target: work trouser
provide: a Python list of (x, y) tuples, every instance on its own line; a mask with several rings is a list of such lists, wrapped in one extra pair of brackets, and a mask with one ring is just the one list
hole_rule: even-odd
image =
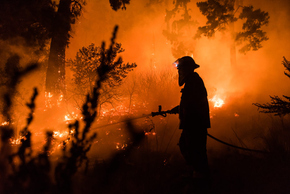
[(179, 144), (180, 150), (188, 165), (192, 166), (195, 171), (198, 172), (208, 174), (208, 166), (207, 151), (206, 147), (207, 139), (207, 128), (191, 128), (189, 129), (183, 129), (179, 142)]

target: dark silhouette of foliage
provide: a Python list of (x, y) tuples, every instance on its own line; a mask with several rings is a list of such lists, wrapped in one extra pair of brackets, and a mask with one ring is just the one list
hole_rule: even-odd
[(287, 99), (285, 100), (277, 96), (270, 96), (272, 102), (263, 104), (256, 103), (252, 104), (258, 107), (260, 110), (260, 108), (264, 110), (260, 111), (260, 112), (265, 113), (274, 113), (274, 115), (279, 116), (283, 116), (290, 113), (290, 97), (288, 96), (283, 95), (284, 99), (285, 98)]
[[(283, 65), (286, 69), (286, 71), (290, 72), (290, 63), (284, 56), (283, 59), (282, 63)], [(290, 78), (290, 74), (286, 72), (284, 72), (285, 75)]]
[[(96, 108), (98, 107), (100, 95), (100, 91), (104, 82), (110, 78), (110, 72), (114, 70), (119, 63), (111, 63), (116, 57), (114, 48), (117, 29), (116, 25), (111, 42), (110, 49), (105, 50), (105, 42), (100, 49), (100, 64), (96, 70), (98, 75), (95, 81), (94, 88), (87, 96), (86, 101), (83, 105), (82, 110), (84, 126), (81, 132), (78, 121), (69, 125), (69, 131), (75, 130), (74, 134), (70, 134), (69, 141), (63, 141), (63, 154), (57, 163), (55, 169), (52, 168), (52, 164), (49, 157), (50, 149), (53, 139), (52, 132), (47, 132), (46, 144), (45, 144), (42, 152), (33, 155), (31, 141), (32, 133), (30, 132), (29, 127), (32, 121), (35, 108), (35, 100), (38, 93), (36, 87), (31, 98), (31, 102), (26, 104), (30, 111), (29, 115), (27, 119), (27, 124), (21, 132), (22, 137), (20, 147), (16, 153), (10, 154), (9, 138), (13, 135), (13, 126), (0, 126), (1, 130), (0, 174), (1, 176), (0, 193), (72, 193), (72, 180), (79, 168), (85, 165), (85, 172), (88, 170), (88, 161), (87, 153), (91, 147), (92, 142), (96, 137), (96, 132), (88, 137), (90, 128), (97, 116)], [(7, 94), (7, 100), (11, 98), (17, 82), (21, 77), (35, 68), (37, 64), (33, 64), (20, 71), (16, 70), (12, 75), (14, 79), (10, 83), (11, 89)], [(140, 142), (144, 136), (144, 131), (138, 132), (128, 123), (130, 136), (133, 142), (126, 153), (129, 154), (130, 150)], [(108, 176), (112, 175), (112, 172), (118, 169), (119, 163), (123, 163), (119, 155), (112, 159), (111, 164), (107, 170)], [(7, 108), (3, 111), (8, 111), (6, 117), (10, 119), (9, 108), (12, 104), (11, 100), (7, 102)], [(18, 59), (15, 55), (8, 61), (17, 63)], [(8, 164), (4, 161), (9, 161), (11, 169), (10, 173)], [(53, 169), (55, 180), (51, 178)], [(115, 61), (123, 61), (120, 57)]]
[[(59, 0), (61, 1), (46, 0), (41, 1), (37, 0), (28, 0), (26, 1), (18, 0), (12, 1), (4, 0), (0, 2), (0, 14), (1, 18), (0, 23), (1, 28), (0, 31), (0, 39), (5, 40), (9, 40), (9, 42), (16, 45), (19, 44), (19, 36), (25, 41), (20, 42), (26, 46), (33, 47), (35, 52), (43, 51), (45, 47), (51, 39), (46, 80), (46, 86), (47, 92), (51, 92), (55, 94), (54, 97), (58, 98), (58, 94), (65, 94), (65, 48), (69, 45), (69, 41), (72, 36), (72, 26), (80, 16), (84, 7), (86, 4), (86, 0)], [(125, 4), (129, 4), (129, 1), (122, 1), (123, 5), (125, 9)], [(117, 3), (111, 2), (115, 9)]]
[[(11, 86), (9, 85), (14, 84), (15, 80), (12, 79), (16, 76), (17, 71), (21, 70), (21, 67), (19, 63), (20, 61), (20, 56), (15, 54), (15, 55), (9, 57), (3, 69), (1, 67), (0, 72), (1, 76), (0, 81), (0, 87), (7, 86)], [(19, 78), (15, 84), (17, 84), (21, 81)]]
[(266, 32), (262, 31), (261, 27), (268, 24), (269, 20), (269, 16), (267, 12), (261, 11), (260, 9), (254, 10), (253, 11), (253, 6), (249, 6), (247, 7), (243, 7), (242, 13), (240, 14), (239, 19), (246, 19), (246, 22), (244, 23), (242, 28), (243, 30), (242, 32), (238, 32), (236, 36), (236, 40), (238, 44), (242, 44), (243, 42), (247, 42), (240, 50), (240, 52), (245, 53), (248, 51), (253, 50), (257, 50), (262, 47), (261, 42), (268, 40), (268, 37), (266, 36)]
[(0, 102), (1, 108), (4, 108), (3, 112), (8, 114), (6, 117), (11, 114), (9, 112), (7, 109), (9, 107), (10, 110), (11, 106), (11, 102), (9, 102), (12, 96), (13, 96), (13, 99), (17, 94), (18, 92), (13, 87), (9, 87), (12, 85), (15, 86), (19, 84), (21, 81), (20, 79), (14, 80), (15, 77), (18, 71), (22, 70), (21, 69), (19, 62), (20, 62), (20, 58), (19, 55), (15, 55), (17, 54), (10, 56), (7, 60), (3, 69), (1, 67), (0, 69), (0, 73), (1, 75), (0, 80), (0, 84), (1, 94), (4, 95), (8, 95), (9, 93), (9, 97), (6, 98), (6, 102)]
[[(270, 96), (272, 102), (263, 104), (258, 103), (254, 103), (252, 104), (258, 107), (258, 109), (263, 109), (259, 112), (266, 113), (274, 113), (275, 116), (285, 116), (286, 114), (290, 114), (290, 97), (285, 95), (282, 96), (286, 99), (283, 99), (277, 96)], [(284, 57), (283, 56), (284, 60), (282, 62), (283, 66), (285, 67), (288, 72), (284, 72), (284, 74), (290, 78), (289, 74), (290, 68), (290, 62)]]
[[(72, 139), (72, 143), (71, 147), (69, 151), (70, 155), (66, 155), (66, 146), (65, 144), (62, 160), (57, 166), (55, 170), (55, 177), (57, 184), (59, 190), (64, 193), (71, 193), (71, 180), (73, 176), (77, 171), (78, 168), (82, 166), (83, 162), (86, 161), (86, 171), (88, 167), (88, 159), (86, 154), (90, 149), (92, 141), (95, 139), (97, 134), (95, 133), (87, 139), (86, 136), (93, 122), (97, 116), (97, 112), (96, 109), (99, 103), (100, 91), (102, 87), (102, 83), (109, 78), (108, 74), (113, 70), (118, 63), (111, 64), (111, 63), (115, 57), (114, 54), (114, 47), (116, 35), (118, 27), (116, 26), (114, 30), (113, 35), (109, 49), (106, 51), (105, 47), (105, 43), (103, 42), (100, 52), (100, 64), (98, 70), (97, 68), (98, 79), (95, 79), (95, 85), (93, 89), (86, 97), (86, 102), (84, 103), (82, 108), (83, 120), (85, 123), (82, 133), (81, 137), (79, 137), (79, 122), (77, 121), (73, 124), (69, 126), (70, 130), (75, 129), (75, 134)], [(121, 61), (122, 59), (118, 57), (117, 61)]]
[[(27, 106), (30, 110), (29, 116), (27, 119), (27, 123), (24, 129), (20, 132), (23, 137), (21, 140), (21, 144), (17, 152), (9, 156), (9, 162), (12, 168), (12, 173), (9, 177), (9, 180), (12, 185), (9, 185), (7, 189), (11, 190), (18, 193), (22, 192), (25, 193), (42, 193), (53, 188), (50, 188), (52, 184), (50, 176), (51, 165), (48, 156), (49, 151), (52, 139), (52, 132), (47, 132), (47, 140), (42, 153), (37, 154), (37, 156), (33, 157), (32, 156), (31, 138), (32, 134), (28, 128), (31, 123), (33, 119), (33, 115), (35, 108), (35, 99), (38, 94), (37, 90), (35, 87), (33, 96), (31, 98), (31, 103), (27, 103)], [(20, 160), (20, 164), (16, 164), (14, 160), (17, 156)], [(13, 185), (17, 185), (17, 187), (13, 189)]]
[[(269, 16), (267, 12), (262, 11), (259, 9), (254, 10), (253, 6), (239, 6), (235, 11), (234, 6), (235, 0), (209, 0), (205, 2), (198, 2), (197, 5), (200, 9), (201, 13), (207, 17), (207, 21), (205, 26), (199, 27), (197, 32), (194, 38), (199, 38), (203, 35), (207, 37), (213, 37), (217, 31), (224, 31), (228, 28), (229, 24), (233, 23), (239, 20), (246, 20), (243, 24), (241, 31), (236, 33), (235, 38), (235, 42), (239, 45), (243, 44), (242, 48), (238, 49), (241, 53), (245, 53), (251, 50), (257, 50), (262, 47), (261, 42), (268, 40), (265, 32), (261, 30), (261, 27), (268, 24), (269, 20)], [(237, 18), (235, 15), (240, 7), (243, 9)]]
[(233, 14), (234, 9), (234, 5), (233, 1), (225, 1), (213, 0), (209, 0), (205, 2), (198, 2), (197, 5), (199, 8), (202, 14), (205, 15), (208, 21), (206, 22), (206, 26), (199, 27), (198, 30), (197, 34), (194, 36), (197, 38), (201, 37), (201, 35), (207, 36), (208, 37), (212, 37), (215, 33), (217, 30), (221, 31), (225, 30), (227, 25), (231, 22), (233, 22), (237, 21), (237, 17), (236, 19)]
[[(187, 4), (191, 1), (189, 0), (178, 0), (173, 3), (175, 3), (175, 7), (171, 10), (166, 10), (165, 23), (166, 21), (167, 27), (166, 25), (166, 30), (163, 30), (163, 34), (170, 42), (172, 46), (172, 53), (174, 57), (179, 58), (185, 55), (189, 55), (193, 53), (193, 48), (192, 44), (187, 43), (191, 41), (191, 37), (186, 37), (188, 36), (186, 32), (185, 31), (193, 27), (197, 24), (197, 21), (193, 20), (189, 14), (189, 9), (187, 8)], [(178, 16), (181, 11), (182, 13), (180, 17), (178, 17)]]
[[(72, 31), (70, 26), (67, 27), (63, 25), (62, 20), (57, 14), (58, 6), (55, 1), (49, 0), (44, 0), (40, 1), (36, 0), (26, 0), (28, 1), (17, 0), (11, 1), (7, 0), (2, 0), (0, 3), (0, 7), (1, 19), (0, 23), (1, 27), (0, 32), (0, 39), (5, 40), (12, 40), (11, 43), (15, 42), (17, 45), (19, 41), (12, 41), (18, 37), (22, 37), (26, 42), (27, 46), (38, 46), (42, 49), (48, 42), (52, 37), (53, 32), (56, 28), (56, 26), (62, 23), (61, 27), (70, 29), (67, 31)], [(65, 22), (70, 24), (74, 24), (76, 20), (81, 14), (83, 8), (85, 4), (85, 0), (69, 0), (70, 4), (70, 13), (69, 20)], [(64, 41), (67, 41), (71, 35)]]
[[(85, 92), (85, 88), (90, 88), (90, 92), (94, 86), (92, 83), (97, 77), (97, 70), (101, 63), (101, 48), (96, 46), (93, 43), (87, 47), (84, 47), (78, 51), (74, 60), (69, 60), (68, 65), (74, 73), (73, 76), (74, 76), (73, 81), (78, 87), (82, 87)], [(113, 47), (111, 61), (109, 61), (109, 65), (113, 68), (110, 72), (107, 79), (105, 83), (106, 83), (111, 87), (117, 86), (121, 84), (122, 80), (126, 77), (129, 71), (134, 70), (132, 69), (138, 66), (135, 63), (129, 64), (130, 63), (124, 64), (122, 59), (116, 60), (117, 54), (124, 52), (124, 50), (119, 43), (115, 43)]]
[(72, 36), (72, 26), (80, 15), (85, 4), (85, 0), (59, 0), (61, 1), (45, 0), (41, 1), (37, 0), (31, 0), (23, 1), (19, 0), (11, 1), (4, 0), (0, 2), (0, 14), (1, 18), (0, 25), (1, 26), (0, 33), (0, 39), (9, 41), (10, 44), (26, 46), (33, 50), (35, 54), (45, 54), (42, 52), (47, 48), (45, 48), (51, 39), (51, 43), (49, 57), (49, 61), (47, 71), (47, 90), (50, 92), (61, 92), (65, 93), (65, 71), (64, 69), (65, 65), (64, 61), (66, 48), (69, 43), (69, 40)]
[[(58, 9), (56, 13), (53, 21), (52, 30), (50, 51), (46, 79), (46, 92), (51, 92), (54, 96), (54, 101), (61, 95), (66, 96), (65, 71), (65, 48), (69, 45), (69, 41), (72, 36), (72, 25), (74, 24), (81, 14), (86, 2), (85, 0), (60, 0), (58, 5)], [(129, 4), (129, 1), (122, 0), (122, 2), (110, 1), (113, 9), (116, 10), (120, 7), (119, 3), (123, 3), (123, 8), (125, 8), (125, 4)]]
[(0, 25), (1, 25), (0, 32), (0, 39), (5, 40), (10, 40), (10, 43), (19, 44), (18, 37), (22, 37), (25, 41), (25, 45), (29, 46), (38, 47), (41, 49), (43, 49), (51, 37), (51, 32), (53, 23), (53, 19), (55, 15), (55, 11), (56, 5), (53, 1), (49, 0), (44, 0), (40, 1), (36, 0), (26, 0), (28, 1), (16, 0), (12, 1), (8, 0), (1, 0), (0, 5), (0, 18), (1, 16)]
[[(0, 27), (0, 39), (5, 40), (9, 40), (13, 43), (17, 44), (19, 43), (16, 39), (19, 37), (23, 37), (27, 46), (39, 46), (42, 50), (51, 38), (56, 25), (58, 25), (62, 23), (61, 27), (68, 28), (68, 31), (71, 31), (71, 27), (65, 24), (60, 21), (64, 18), (59, 18), (57, 13), (59, 6), (56, 1), (50, 0), (25, 0), (27, 1), (19, 0), (0, 0)], [(61, 3), (68, 2), (70, 6), (70, 12), (69, 17), (66, 22), (68, 24), (75, 24), (76, 20), (81, 14), (83, 9), (86, 4), (86, 0), (60, 0)], [(126, 9), (126, 4), (130, 4), (130, 0), (108, 0), (113, 9), (116, 11), (122, 7), (122, 9)], [(69, 42), (70, 34), (65, 41)]]
[(65, 48), (69, 45), (69, 41), (72, 36), (72, 26), (76, 21), (81, 14), (83, 7), (85, 4), (85, 0), (60, 0), (59, 2), (57, 11), (53, 20), (51, 35), (50, 54), (49, 52), (48, 66), (46, 76), (46, 92), (52, 93), (54, 97), (53, 100), (54, 102), (61, 95), (65, 95), (66, 91), (65, 90)]
[(69, 154), (67, 154), (66, 148), (67, 146), (65, 142), (64, 143), (63, 155), (61, 159), (61, 162), (59, 162), (55, 169), (55, 179), (57, 183), (57, 187), (61, 192), (62, 193), (69, 193), (71, 192), (72, 180), (73, 176), (82, 165), (84, 161), (85, 163), (85, 173), (87, 170), (89, 161), (86, 155), (89, 150), (90, 150), (92, 141), (96, 138), (96, 133), (94, 133), (91, 137), (87, 139), (86, 136), (87, 133), (92, 121), (94, 120), (95, 116), (90, 114), (87, 118), (88, 119), (86, 123), (86, 125), (82, 133), (82, 137), (80, 139), (79, 134), (79, 122), (77, 121), (73, 124), (69, 125), (69, 129), (70, 131), (74, 129), (75, 130), (75, 134), (71, 138), (71, 146), (69, 150)]
[[(92, 92), (95, 85), (94, 80), (98, 78), (98, 69), (100, 68), (102, 57), (102, 48), (92, 44), (87, 47), (84, 47), (79, 50), (76, 55), (76, 58), (68, 61), (68, 65), (74, 73), (73, 76), (73, 80), (76, 85), (77, 86), (75, 90), (77, 94), (82, 94), (79, 96), (83, 97), (83, 93)], [(124, 50), (119, 43), (115, 43), (112, 48), (110, 61), (108, 61), (108, 65), (112, 68), (108, 74), (108, 78), (105, 80), (101, 89), (100, 105), (107, 102), (111, 102), (113, 98), (119, 97), (115, 90), (119, 86), (130, 71), (131, 71), (138, 66), (134, 63), (124, 63), (121, 57), (117, 59), (117, 54), (124, 52)], [(105, 56), (109, 55), (109, 50), (105, 50)]]
[(121, 8), (126, 10), (126, 4), (130, 5), (128, 4), (130, 4), (130, 0), (109, 0), (111, 6), (113, 10), (117, 11), (118, 10)]
[(128, 157), (133, 150), (133, 148), (135, 148), (140, 145), (140, 144), (145, 137), (145, 135), (144, 131), (139, 131), (134, 127), (133, 126), (131, 122), (128, 122), (126, 123), (128, 132), (129, 132), (130, 138), (132, 142), (125, 150), (122, 150), (114, 155), (113, 156), (108, 165), (106, 169), (106, 173), (104, 176), (103, 180), (101, 181), (101, 185), (103, 186), (102, 190), (105, 192), (110, 186), (112, 182), (112, 179), (117, 171), (120, 167), (120, 166), (124, 165), (126, 158), (127, 157)]
[(4, 72), (2, 69), (1, 72), (3, 76), (1, 81), (3, 81), (0, 86), (5, 86), (5, 89), (2, 90), (6, 91), (4, 94), (4, 103), (3, 110), (2, 112), (5, 118), (8, 122), (11, 121), (10, 114), (10, 110), (12, 103), (12, 99), (16, 92), (16, 88), (17, 86), (20, 82), (22, 77), (34, 70), (38, 67), (36, 63), (27, 64), (29, 65), (25, 68), (21, 68), (19, 64), (20, 60), (20, 59), (19, 55), (15, 54), (9, 57), (5, 65)]
[[(54, 26), (61, 24), (63, 18), (59, 18), (57, 11), (59, 7), (59, 4), (52, 0), (25, 0), (27, 1), (19, 0), (0, 0), (0, 14), (1, 18), (0, 23), (1, 27), (0, 32), (0, 39), (5, 40), (12, 40), (11, 43), (18, 44), (18, 41), (12, 39), (17, 39), (17, 37), (22, 37), (26, 42), (27, 46), (40, 46), (42, 49), (52, 37), (52, 33), (56, 27)], [(70, 3), (70, 12), (69, 17), (66, 22), (68, 24), (75, 24), (76, 20), (81, 14), (83, 9), (86, 4), (86, 0), (60, 0), (61, 3), (66, 2)], [(125, 5), (130, 3), (130, 0), (109, 0), (111, 7), (116, 11), (122, 7), (122, 9), (126, 9)], [(64, 28), (69, 28), (68, 31), (71, 31), (71, 26), (60, 26)], [(68, 41), (71, 34), (64, 40), (64, 41)]]
[(81, 14), (83, 9), (84, 9), (84, 7), (86, 4), (86, 0), (71, 0), (71, 8), (70, 8), (71, 10), (72, 24), (76, 24), (75, 23), (77, 19)]
[[(5, 69), (4, 73), (9, 73), (11, 77), (10, 78), (6, 77), (5, 87), (6, 87), (5, 91), (3, 95), (4, 99), (4, 103), (3, 108), (1, 112), (4, 117), (5, 121), (9, 122), (9, 125), (4, 126), (0, 126), (1, 143), (0, 158), (0, 171), (1, 177), (7, 177), (8, 173), (7, 165), (7, 160), (10, 156), (11, 151), (11, 147), (9, 144), (9, 139), (14, 135), (14, 130), (11, 124), (12, 123), (11, 112), (11, 108), (13, 104), (13, 98), (16, 92), (16, 88), (18, 83), (19, 83), (21, 78), (22, 78), (37, 68), (37, 64), (33, 63), (29, 64), (24, 68), (19, 68), (19, 63), (20, 57), (15, 54), (9, 57), (6, 63)], [(25, 151), (25, 147), (30, 147), (30, 139), (31, 135), (28, 131), (25, 135), (26, 135), (26, 140), (23, 140), (23, 145), (26, 146), (19, 149), (19, 157), (21, 161), (25, 161), (24, 157)], [(9, 183), (10, 179), (1, 184), (8, 187), (10, 186), (4, 184)], [(30, 106), (32, 111), (34, 110), (34, 106), (32, 101), (32, 103), (28, 105)], [(32, 112), (29, 119), (26, 122), (30, 123), (32, 119)], [(0, 191), (6, 189), (2, 185), (2, 189), (0, 186)], [(33, 99), (33, 102), (35, 98), (35, 94)], [(11, 163), (11, 158), (10, 161)]]

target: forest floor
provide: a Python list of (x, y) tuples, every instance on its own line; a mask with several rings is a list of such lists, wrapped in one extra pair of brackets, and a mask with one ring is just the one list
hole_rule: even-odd
[[(79, 174), (74, 185), (73, 193), (104, 193), (109, 194), (113, 193), (140, 194), (163, 194), (202, 193), (225, 194), (255, 194), (259, 193), (268, 194), (285, 194), (290, 192), (290, 157), (279, 153), (256, 154), (232, 150), (227, 153), (215, 153), (208, 151), (211, 175), (210, 180), (195, 179), (184, 176), (188, 171), (184, 161), (177, 149), (175, 153), (164, 155), (157, 152), (145, 152), (145, 150), (135, 149), (130, 156), (122, 156), (122, 162), (114, 172), (107, 172), (109, 162), (91, 159), (89, 170), (87, 174)], [(165, 156), (170, 161), (164, 161)]]

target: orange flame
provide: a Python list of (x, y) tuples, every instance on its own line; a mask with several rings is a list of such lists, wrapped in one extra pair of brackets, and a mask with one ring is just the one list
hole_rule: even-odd
[(5, 121), (1, 123), (1, 126), (4, 126), (9, 125), (9, 122)]
[(67, 131), (63, 132), (62, 133), (58, 131), (54, 131), (53, 133), (53, 137), (56, 138), (60, 138), (67, 137), (69, 134)]
[(220, 98), (216, 96), (218, 95), (216, 95), (212, 98), (208, 100), (211, 101), (214, 103), (214, 107), (218, 107), (218, 108), (222, 107), (225, 103), (223, 102), (225, 101)]
[(66, 114), (64, 117), (64, 121), (68, 124), (70, 121), (75, 120), (81, 119), (84, 117), (79, 117), (79, 115), (74, 113), (73, 111), (71, 114)]

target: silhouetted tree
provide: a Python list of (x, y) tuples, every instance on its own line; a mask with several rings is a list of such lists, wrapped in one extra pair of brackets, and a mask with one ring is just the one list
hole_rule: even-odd
[(52, 31), (52, 36), (49, 55), (47, 72), (46, 77), (46, 92), (52, 93), (57, 99), (61, 94), (65, 94), (65, 50), (69, 43), (69, 40), (71, 36), (71, 28), (72, 24), (74, 24), (76, 20), (81, 14), (82, 9), (85, 4), (85, 0), (60, 0), (59, 2), (57, 11), (53, 20)]
[(19, 38), (22, 38), (21, 44), (24, 44), (24, 46), (35, 47), (35, 50), (38, 51), (43, 49), (51, 38), (51, 33), (53, 21), (56, 5), (52, 0), (44, 0), (40, 1), (36, 0), (12, 0), (14, 1), (6, 0), (0, 0), (0, 27), (0, 40), (9, 40), (9, 43), (12, 44), (19, 45)]
[[(1, 135), (0, 142), (0, 177), (2, 177), (1, 182), (0, 189), (0, 193), (8, 181), (6, 176), (10, 172), (7, 168), (7, 160), (11, 152), (11, 146), (9, 140), (14, 134), (14, 130), (11, 123), (12, 120), (11, 111), (13, 104), (13, 98), (17, 90), (16, 89), (17, 85), (22, 78), (37, 68), (37, 64), (32, 63), (27, 65), (27, 67), (23, 68), (18, 68), (19, 64), (20, 57), (17, 55), (13, 55), (7, 59), (4, 73), (9, 73), (11, 78), (5, 80), (6, 88), (3, 92), (3, 88), (1, 88), (3, 93), (3, 108), (1, 108), (1, 113), (3, 116), (4, 120), (9, 122), (10, 125), (0, 126), (0, 137)], [(26, 121), (31, 123), (31, 117)], [(32, 110), (32, 104), (33, 103), (29, 104)]]
[(46, 81), (47, 90), (50, 92), (57, 90), (61, 90), (64, 92), (63, 88), (64, 82), (64, 56), (65, 48), (68, 44), (68, 41), (71, 36), (70, 34), (71, 28), (71, 24), (75, 23), (76, 18), (80, 15), (84, 2), (83, 0), (60, 0), (58, 4), (54, 3), (57, 1), (47, 0), (40, 1), (36, 0), (30, 0), (24, 1), (18, 0), (12, 1), (4, 0), (0, 2), (0, 12), (1, 16), (0, 25), (1, 26), (0, 33), (0, 39), (5, 40), (9, 40), (10, 45), (11, 44), (19, 45), (19, 41), (24, 46), (35, 47), (33, 51), (37, 52), (42, 51), (48, 43), (51, 40)]
[[(290, 96), (283, 95), (283, 97), (286, 99), (283, 99), (277, 96), (270, 96), (272, 102), (263, 104), (258, 103), (254, 103), (252, 104), (256, 106), (260, 109), (263, 109), (259, 112), (266, 113), (274, 113), (274, 115), (279, 116), (283, 116), (287, 114), (290, 114)], [(287, 72), (284, 72), (285, 75), (290, 78), (290, 73), (289, 75), (290, 69), (290, 63), (284, 56), (284, 61), (283, 59), (282, 63), (286, 69)]]
[[(117, 47), (115, 42), (118, 26), (116, 26), (114, 30), (109, 49), (105, 49), (105, 43), (103, 42), (100, 48), (93, 45), (89, 48), (95, 48), (91, 51), (97, 51), (94, 56), (98, 62), (98, 67), (94, 69), (97, 76), (95, 76), (94, 85), (93, 89), (87, 93), (86, 100), (82, 106), (82, 110), (83, 120), (85, 124), (82, 131), (79, 131), (79, 122), (77, 121), (73, 124), (69, 125), (70, 130), (75, 128), (75, 134), (72, 139), (71, 146), (69, 150), (69, 154), (65, 153), (66, 146), (64, 147), (64, 151), (61, 160), (57, 165), (55, 171), (55, 178), (57, 182), (57, 185), (61, 193), (70, 193), (72, 184), (72, 176), (76, 173), (78, 168), (85, 162), (86, 170), (88, 169), (88, 158), (86, 154), (91, 149), (92, 141), (96, 138), (97, 134), (93, 133), (90, 137), (87, 138), (88, 133), (93, 123), (97, 117), (97, 108), (100, 102), (101, 90), (105, 82), (118, 74), (119, 73), (114, 73), (117, 69), (122, 67), (122, 58), (120, 57), (116, 58), (117, 54), (121, 47), (120, 45)], [(121, 72), (119, 74), (125, 74), (127, 73)], [(120, 79), (123, 76), (119, 76)], [(114, 80), (117, 82), (120, 80)], [(82, 49), (86, 50), (85, 48)]]
[[(18, 73), (22, 69), (19, 63), (20, 62), (20, 58), (19, 56), (15, 54), (8, 58), (7, 62), (5, 64), (4, 69), (0, 68), (0, 76), (1, 74), (0, 81), (0, 94), (1, 96), (7, 94), (8, 92), (11, 97), (8, 99), (14, 100), (16, 95), (18, 94), (17, 90), (15, 88), (11, 88), (11, 85), (14, 85), (16, 87), (21, 81), (20, 79), (14, 80)], [(12, 108), (11, 106), (7, 104), (8, 103), (4, 101), (0, 101), (0, 107), (1, 111), (3, 108), (4, 115), (6, 118), (4, 119), (8, 119), (5, 121), (12, 122), (8, 120), (10, 120), (11, 119), (6, 116), (5, 115), (6, 114), (10, 115), (11, 114), (10, 112)], [(9, 107), (9, 110), (6, 108)]]
[[(0, 173), (1, 177), (0, 188), (0, 193), (74, 193), (75, 188), (73, 179), (79, 168), (85, 165), (87, 171), (89, 159), (87, 155), (97, 134), (94, 133), (90, 135), (89, 133), (93, 123), (97, 117), (97, 108), (100, 101), (101, 89), (105, 81), (111, 78), (110, 73), (120, 66), (119, 62), (122, 61), (121, 57), (116, 58), (116, 44), (115, 42), (117, 30), (117, 25), (114, 30), (109, 49), (105, 49), (104, 41), (98, 51), (99, 57), (99, 63), (96, 69), (97, 79), (94, 80), (94, 88), (86, 95), (86, 99), (82, 107), (83, 123), (81, 131), (80, 126), (78, 121), (69, 125), (70, 136), (62, 145), (63, 153), (53, 166), (49, 156), (51, 152), (50, 148), (54, 141), (52, 132), (47, 132), (46, 142), (41, 152), (33, 154), (34, 150), (32, 148), (31, 140), (33, 134), (29, 129), (34, 116), (35, 104), (35, 100), (38, 94), (37, 89), (34, 89), (34, 93), (31, 98), (31, 102), (26, 104), (30, 110), (26, 125), (21, 132), (22, 137), (21, 143), (15, 153), (11, 153), (11, 145), (9, 145), (9, 139), (13, 132), (13, 125), (4, 126), (0, 126), (0, 132), (1, 136), (0, 143)], [(132, 150), (133, 146), (137, 146), (145, 136), (144, 132), (136, 129), (128, 122), (128, 131), (131, 136), (132, 145), (125, 151), (121, 154), (116, 155), (110, 162), (105, 174), (102, 175), (108, 180), (114, 172), (118, 170), (120, 163), (124, 162), (123, 155), (128, 155)], [(3, 113), (8, 119), (10, 118), (9, 111), (12, 103), (11, 98), (14, 92), (19, 79), (37, 67), (37, 64), (30, 64), (21, 71), (15, 70), (15, 72), (11, 70), (13, 78), (11, 82), (9, 82), (11, 89), (6, 93), (4, 101), (6, 102), (7, 106)], [(12, 57), (8, 63), (18, 62), (18, 57)], [(72, 129), (76, 132), (71, 134)], [(7, 165), (7, 160), (11, 164)], [(54, 180), (51, 178), (54, 174)]]
[[(6, 0), (2, 0), (0, 3), (0, 18), (1, 16), (0, 25), (0, 40), (9, 40), (10, 43), (19, 44), (19, 37), (23, 38), (24, 42), (24, 46), (36, 47), (35, 51), (39, 51), (45, 48), (49, 41), (51, 41), (46, 78), (46, 91), (52, 93), (57, 99), (60, 94), (65, 94), (65, 50), (69, 43), (69, 39), (71, 38), (71, 28), (81, 14), (86, 1), (84, 0), (59, 0), (57, 4), (57, 1), (49, 0), (37, 1), (39, 0), (26, 0), (28, 1), (16, 0), (12, 1)], [(113, 9), (117, 11), (123, 5), (122, 9), (126, 8), (125, 4), (129, 4), (129, 0), (110, 1), (110, 3)]]
[[(95, 86), (94, 80), (98, 79), (98, 69), (100, 68), (101, 60), (101, 47), (95, 46), (93, 43), (87, 47), (82, 47), (77, 53), (75, 59), (71, 59), (68, 61), (68, 65), (74, 73), (73, 76), (73, 81), (76, 85), (78, 87), (74, 90), (81, 95), (83, 99), (83, 95), (89, 92), (92, 92)], [(124, 52), (124, 50), (119, 43), (115, 43), (112, 48), (111, 55), (112, 55), (108, 64), (113, 69), (108, 73), (108, 78), (103, 84), (101, 91), (100, 105), (106, 102), (111, 102), (113, 98), (116, 98), (116, 87), (120, 85), (125, 77), (127, 76), (128, 72), (138, 66), (134, 63), (124, 63), (122, 58), (116, 59), (118, 54)], [(106, 50), (106, 56), (109, 50)]]
[(111, 6), (113, 10), (117, 11), (118, 10), (122, 7), (122, 9), (126, 9), (126, 4), (130, 4), (130, 0), (109, 0)]
[[(166, 21), (166, 30), (163, 30), (163, 34), (170, 42), (172, 46), (171, 51), (172, 49), (172, 53), (175, 58), (179, 58), (186, 55), (191, 55), (194, 51), (194, 46), (192, 45), (192, 41), (194, 41), (191, 36), (190, 31), (197, 23), (196, 21), (191, 19), (187, 5), (190, 1), (191, 0), (178, 0), (173, 3), (175, 3), (175, 7), (171, 10), (166, 10), (165, 23)], [(178, 13), (182, 12), (182, 14), (181, 15)]]
[[(71, 38), (71, 27), (75, 22), (81, 14), (81, 13), (86, 2), (85, 0), (60, 0), (57, 12), (54, 18), (54, 22), (52, 28), (52, 37), (50, 49), (46, 79), (46, 92), (49, 92), (53, 94), (56, 100), (61, 95), (65, 95), (66, 91), (65, 76), (65, 50), (69, 43), (69, 39)], [(130, 0), (110, 0), (111, 8), (116, 11), (123, 5), (122, 9), (126, 9), (125, 5), (129, 4)]]
[[(269, 16), (267, 12), (262, 11), (259, 9), (254, 10), (253, 6), (242, 6), (240, 2), (235, 11), (235, 0), (208, 0), (204, 2), (198, 2), (197, 5), (203, 15), (207, 17), (207, 21), (205, 26), (199, 27), (197, 32), (194, 38), (199, 38), (203, 35), (207, 37), (213, 37), (218, 30), (222, 32), (230, 28), (231, 28), (231, 32), (233, 41), (238, 45), (242, 45), (238, 52), (245, 53), (252, 50), (257, 50), (262, 47), (262, 42), (268, 40), (265, 32), (260, 29), (264, 26), (268, 24), (269, 20)], [(239, 20), (245, 20), (242, 26), (242, 30), (236, 33), (235, 34), (233, 24)], [(239, 8), (242, 8), (241, 12), (240, 12), (238, 17), (235, 16)], [(231, 53), (231, 58), (235, 56), (235, 51)]]
[[(4, 96), (5, 100), (0, 103), (1, 112), (2, 112), (5, 119), (5, 121), (11, 122), (11, 116), (10, 118), (12, 107), (12, 102), (15, 98), (16, 95), (19, 96), (19, 92), (17, 91), (17, 87), (21, 81), (28, 68), (28, 67), (24, 68), (20, 66), (20, 61), (21, 57), (19, 55), (15, 54), (10, 56), (7, 60), (3, 69), (0, 68), (0, 73), (1, 77), (0, 80), (1, 97)], [(37, 67), (32, 67), (35, 68)]]

